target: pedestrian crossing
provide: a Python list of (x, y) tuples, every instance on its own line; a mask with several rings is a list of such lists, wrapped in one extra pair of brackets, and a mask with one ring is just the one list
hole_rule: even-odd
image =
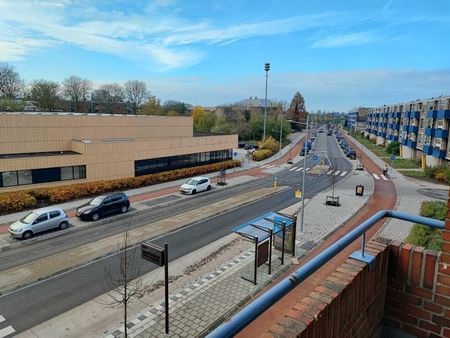
[[(11, 326), (10, 325), (6, 327), (0, 329), (0, 338), (3, 338), (8, 336), (14, 333), (15, 333), (15, 329)], [(0, 316), (0, 327), (1, 327), (3, 322), (5, 322), (5, 318), (1, 315)]]
[(374, 173), (372, 173), (372, 177), (373, 175), (374, 179), (379, 180), (381, 179), (386, 181), (389, 180), (386, 176), (381, 174), (379, 175), (378, 175)]
[(263, 169), (268, 169), (273, 168), (278, 166), (274, 164), (267, 164), (260, 167)]
[[(330, 170), (325, 174), (333, 176), (340, 176), (342, 177), (344, 176), (349, 172), (345, 171), (340, 171)], [(313, 168), (310, 167), (305, 169), (305, 171), (303, 167), (299, 167), (293, 166), (295, 167), (290, 168), (289, 171), (294, 172), (300, 172), (304, 171), (307, 172)]]

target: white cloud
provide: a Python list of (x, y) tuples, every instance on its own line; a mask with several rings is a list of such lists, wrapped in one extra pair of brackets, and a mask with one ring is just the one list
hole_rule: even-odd
[(372, 32), (362, 32), (356, 33), (347, 34), (332, 36), (325, 38), (315, 42), (312, 46), (314, 48), (334, 48), (341, 47), (354, 46), (372, 42), (375, 38)]
[[(334, 111), (347, 111), (357, 106), (378, 106), (444, 95), (450, 95), (450, 69), (445, 69), (429, 71), (419, 70), (397, 70), (375, 69), (373, 70), (338, 71), (333, 72), (273, 74), (269, 80), (269, 99), (285, 100), (289, 103), (296, 91), (300, 91), (305, 98), (307, 109), (313, 111), (318, 109)], [(172, 99), (207, 106), (212, 106), (239, 101), (247, 97), (253, 96), (264, 97), (264, 83), (260, 76), (242, 77), (234, 76), (227, 80), (218, 81), (214, 78), (182, 77), (162, 78), (153, 78), (146, 81), (151, 92), (162, 100)]]

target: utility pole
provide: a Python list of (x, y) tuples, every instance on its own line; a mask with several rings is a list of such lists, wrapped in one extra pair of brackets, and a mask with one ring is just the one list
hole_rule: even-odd
[(307, 115), (306, 129), (306, 133), (304, 147), (305, 147), (304, 160), (303, 178), (302, 183), (302, 208), (301, 223), (300, 230), (302, 234), (304, 230), (304, 210), (305, 190), (305, 176), (306, 170), (307, 144), (308, 140), (309, 120), (309, 112)]
[(264, 122), (263, 137), (263, 141), (265, 140), (266, 136), (266, 129), (267, 111), (267, 100), (268, 82), (268, 73), (270, 69), (270, 63), (265, 63), (266, 80), (265, 87), (265, 97), (264, 116)]

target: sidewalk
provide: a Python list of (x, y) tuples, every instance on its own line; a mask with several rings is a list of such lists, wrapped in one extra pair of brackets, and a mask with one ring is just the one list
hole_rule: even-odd
[[(414, 214), (419, 214), (420, 208), (423, 201), (432, 200), (439, 200), (425, 195), (419, 192), (422, 188), (444, 189), (448, 191), (449, 187), (448, 186), (425, 182), (403, 176), (395, 169), (389, 166), (389, 178), (393, 181), (397, 194), (397, 203), (396, 210)], [(412, 223), (396, 219), (388, 219), (388, 220), (378, 234), (381, 237), (402, 242), (404, 242), (414, 224)], [(381, 169), (386, 163), (351, 136), (347, 134), (348, 137), (364, 151), (365, 155), (370, 157)]]

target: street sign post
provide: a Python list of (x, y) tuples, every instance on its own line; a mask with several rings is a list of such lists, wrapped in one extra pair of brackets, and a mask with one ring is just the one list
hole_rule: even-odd
[(141, 254), (142, 258), (160, 266), (165, 266), (165, 333), (168, 334), (169, 332), (169, 289), (168, 284), (169, 280), (168, 267), (168, 245), (169, 244), (165, 243), (163, 248), (154, 244), (146, 242), (141, 242)]

